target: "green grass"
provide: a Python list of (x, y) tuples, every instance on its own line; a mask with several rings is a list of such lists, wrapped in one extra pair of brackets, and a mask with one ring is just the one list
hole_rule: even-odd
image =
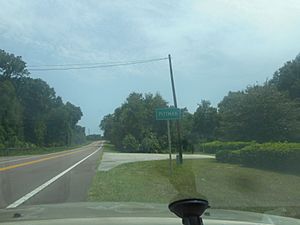
[(284, 214), (293, 217), (300, 217), (300, 176), (293, 175), (242, 167), (235, 165), (219, 163), (212, 159), (205, 159), (198, 160), (195, 159), (191, 160), (185, 160), (183, 166), (175, 166), (172, 177), (169, 174), (168, 160), (132, 163), (124, 164), (106, 172), (98, 172), (95, 177), (88, 194), (89, 201), (123, 201), (168, 203), (172, 200), (184, 197), (198, 197), (207, 198), (213, 208), (225, 208), (256, 211), (261, 212), (281, 207), (288, 209)]
[(110, 142), (105, 142), (103, 148), (104, 148), (104, 152), (110, 152), (117, 153), (121, 151), (118, 151), (114, 145), (109, 143)]
[(0, 150), (0, 156), (14, 156), (33, 155), (46, 154), (58, 152), (62, 151), (75, 149), (89, 144), (93, 142), (92, 141), (88, 141), (83, 144), (77, 145), (68, 146), (52, 147), (37, 147), (26, 149), (18, 149)]

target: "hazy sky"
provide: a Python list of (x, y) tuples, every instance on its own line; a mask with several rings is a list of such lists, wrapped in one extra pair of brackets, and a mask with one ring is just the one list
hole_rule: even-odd
[[(30, 65), (107, 62), (112, 61), (139, 60), (164, 57), (172, 53), (176, 88), (179, 107), (186, 107), (193, 113), (201, 99), (209, 99), (215, 106), (230, 91), (240, 90), (251, 84), (264, 82), (268, 78), (285, 62), (294, 58), (300, 51), (300, 0), (247, 0), (197, 0), (193, 1), (165, 0), (152, 1), (136, 0), (115, 1), (111, 0), (80, 1), (72, 0), (0, 0), (0, 49), (19, 55)], [(80, 123), (93, 133), (99, 132), (98, 125), (103, 116), (111, 112), (123, 102), (130, 92), (158, 92), (172, 104), (172, 99), (167, 60), (153, 63), (129, 66), (88, 70), (32, 72), (30, 77), (41, 78), (49, 83), (63, 99), (81, 107), (84, 115)]]

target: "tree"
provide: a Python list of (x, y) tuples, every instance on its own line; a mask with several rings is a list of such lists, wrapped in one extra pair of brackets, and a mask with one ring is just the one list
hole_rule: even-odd
[(99, 128), (104, 131), (104, 134), (103, 135), (105, 139), (112, 139), (113, 135), (112, 132), (113, 126), (114, 128), (113, 122), (114, 116), (113, 114), (109, 114), (104, 116), (100, 123)]
[(219, 107), (220, 120), (221, 124), (220, 130), (222, 134), (222, 137), (228, 140), (241, 140), (250, 141), (254, 140), (259, 142), (276, 141), (299, 140), (299, 108), (297, 104), (289, 99), (286, 95), (280, 92), (272, 85), (267, 84), (263, 86), (256, 85), (248, 88), (242, 92), (231, 92), (220, 102)]
[(68, 112), (69, 117), (68, 121), (72, 129), (75, 128), (76, 125), (83, 115), (81, 110), (80, 107), (78, 107), (74, 105), (69, 102), (68, 101), (65, 105), (65, 108)]
[(270, 82), (271, 84), (275, 84), (276, 87), (281, 91), (286, 91), (291, 99), (296, 99), (300, 102), (300, 53), (294, 60), (290, 61), (289, 61), (282, 67), (274, 73), (273, 78)]
[(18, 142), (22, 140), (23, 135), (22, 128), (22, 109), (16, 95), (15, 89), (12, 83), (8, 80), (0, 81), (0, 144), (6, 146), (10, 146), (15, 147), (18, 143)]
[(40, 146), (47, 145), (66, 145), (85, 141), (85, 135), (84, 128), (77, 125), (82, 116), (81, 108), (68, 102), (64, 104), (60, 96), (57, 97), (55, 91), (44, 81), (40, 79), (34, 79), (25, 76), (29, 74), (26, 68), (26, 64), (22, 60), (20, 56), (15, 56), (0, 49), (0, 146), (12, 147), (18, 145), (25, 145), (28, 143), (33, 143)]
[[(155, 110), (158, 108), (163, 108), (167, 107), (167, 102), (163, 99), (161, 95), (157, 93), (155, 95), (151, 94), (147, 93), (149, 94), (145, 94), (144, 103), (145, 101), (145, 114), (144, 116), (145, 122), (144, 126), (150, 128), (149, 130), (158, 137), (162, 137), (167, 134), (166, 124), (161, 121), (156, 120), (155, 115)], [(165, 148), (168, 146), (166, 145), (162, 145), (161, 148)], [(148, 133), (144, 134), (147, 135), (147, 134)]]
[(124, 103), (120, 107), (116, 108), (113, 114), (106, 115), (102, 120), (100, 124), (100, 128), (104, 131), (104, 138), (109, 140), (119, 148), (123, 148), (124, 144), (123, 141), (126, 136), (130, 135), (134, 137), (137, 143), (141, 143), (147, 137), (153, 140), (153, 138), (149, 136), (150, 134), (155, 136), (158, 141), (159, 145), (160, 145), (158, 149), (165, 148), (167, 147), (167, 142), (165, 141), (166, 129), (166, 125), (160, 121), (156, 121), (155, 116), (155, 109), (161, 107), (166, 107), (167, 105), (166, 101), (158, 94), (145, 94), (145, 95), (138, 93), (133, 92), (129, 95)]
[[(76, 126), (72, 129), (72, 135), (71, 144), (80, 144), (85, 142), (86, 140), (85, 129), (86, 128), (78, 125), (74, 125)], [(95, 138), (94, 140), (96, 140)]]
[(43, 145), (46, 133), (46, 122), (47, 114), (55, 107), (61, 106), (63, 105), (62, 101), (59, 105), (57, 105), (56, 94), (53, 88), (50, 88), (48, 84), (44, 81), (40, 79), (34, 79), (27, 77), (23, 77), (15, 80), (15, 78), (11, 79), (16, 89), (17, 96), (21, 104), (23, 109), (23, 113), (24, 135), (24, 140), (38, 145)]
[[(195, 134), (193, 131), (193, 114), (189, 113), (187, 109), (188, 108), (185, 108), (181, 110), (181, 126), (182, 142), (182, 146), (184, 151), (189, 151), (193, 150), (193, 143), (196, 142), (198, 137), (197, 138)], [(174, 133), (172, 139), (175, 140), (177, 140), (177, 136), (174, 136)], [(174, 123), (173, 126), (175, 125)]]
[(193, 116), (193, 126), (192, 128), (193, 132), (197, 138), (198, 139), (206, 141), (215, 139), (216, 137), (216, 132), (219, 125), (219, 122), (217, 108), (213, 107), (212, 107), (210, 102), (206, 100), (202, 100)]
[(16, 78), (28, 75), (30, 74), (26, 68), (26, 63), (22, 60), (21, 56), (15, 56), (14, 54), (10, 54), (0, 49), (0, 78), (4, 79), (16, 77)]
[(129, 133), (133, 136), (139, 141), (141, 141), (143, 136), (144, 131), (145, 117), (145, 107), (146, 109), (144, 102), (143, 95), (139, 93), (131, 93), (127, 98), (125, 103), (122, 105), (121, 110), (122, 110), (120, 115), (119, 120), (125, 133)]

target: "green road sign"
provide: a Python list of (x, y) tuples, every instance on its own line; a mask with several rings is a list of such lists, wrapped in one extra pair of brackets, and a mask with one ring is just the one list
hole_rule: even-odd
[(181, 110), (177, 108), (159, 108), (157, 109), (156, 110), (156, 120), (179, 120), (181, 117)]

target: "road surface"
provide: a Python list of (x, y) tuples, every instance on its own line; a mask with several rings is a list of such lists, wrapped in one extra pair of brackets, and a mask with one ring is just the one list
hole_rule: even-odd
[(87, 192), (93, 177), (96, 171), (101, 151), (102, 142), (93, 142), (92, 144), (79, 148), (56, 153), (35, 156), (5, 157), (0, 157), (0, 208), (13, 208), (25, 205), (30, 205), (86, 201)]

